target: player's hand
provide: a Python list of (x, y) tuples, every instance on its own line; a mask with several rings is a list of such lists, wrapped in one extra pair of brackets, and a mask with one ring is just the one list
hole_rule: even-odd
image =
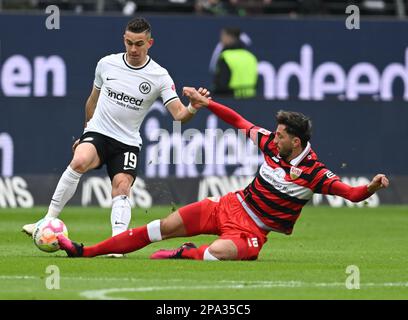
[(367, 186), (368, 191), (371, 193), (373, 193), (379, 190), (379, 189), (386, 188), (389, 186), (389, 181), (387, 177), (383, 174), (377, 174)]
[(211, 99), (210, 95), (210, 91), (206, 88), (201, 87), (198, 89), (198, 93), (202, 96), (207, 97), (205, 98)]
[(207, 106), (209, 102), (209, 98), (208, 98), (210, 93), (207, 89), (203, 88), (199, 88), (199, 91), (192, 87), (184, 87), (183, 90), (183, 95), (187, 96), (189, 98), (190, 102), (193, 107), (198, 109), (204, 106)]
[(80, 139), (77, 139), (74, 143), (72, 147), (72, 152), (75, 153), (75, 150), (76, 148), (79, 144)]

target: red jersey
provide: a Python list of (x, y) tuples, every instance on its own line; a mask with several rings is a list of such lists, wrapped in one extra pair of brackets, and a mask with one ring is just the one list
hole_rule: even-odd
[(294, 225), (300, 214), (302, 208), (312, 197), (314, 193), (331, 194), (341, 196), (354, 202), (362, 201), (372, 195), (366, 186), (352, 187), (340, 181), (338, 177), (326, 168), (324, 164), (319, 161), (309, 142), (300, 155), (288, 163), (281, 158), (274, 142), (274, 134), (267, 130), (256, 126), (231, 109), (210, 99), (207, 108), (226, 122), (243, 131), (255, 141), (264, 154), (265, 161), (261, 166), (256, 176), (251, 184), (243, 190), (237, 192), (237, 196), (246, 212), (261, 229), (268, 231), (276, 231), (288, 234), (292, 233)]
[(263, 229), (276, 231), (291, 235), (295, 223), (298, 218), (303, 207), (312, 197), (314, 193), (321, 193), (328, 194), (332, 183), (340, 179), (325, 167), (323, 163), (319, 161), (316, 154), (311, 148), (309, 143), (300, 155), (288, 163), (281, 158), (274, 142), (274, 134), (262, 128), (255, 128), (251, 130), (257, 130), (258, 138), (258, 145), (264, 154), (265, 162), (261, 165), (255, 178), (245, 189), (238, 192), (242, 201), (241, 203), (252, 218)]

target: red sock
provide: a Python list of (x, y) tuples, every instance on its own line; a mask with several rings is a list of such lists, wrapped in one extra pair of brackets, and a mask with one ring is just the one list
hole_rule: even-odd
[(182, 257), (186, 259), (203, 260), (204, 253), (205, 251), (209, 246), (207, 245), (203, 245), (198, 248), (196, 248), (184, 249), (181, 255)]
[(128, 230), (95, 245), (91, 246), (84, 247), (83, 256), (86, 257), (91, 257), (113, 253), (117, 253), (122, 254), (127, 253), (138, 250), (146, 246), (151, 243), (150, 239), (149, 239), (146, 225), (141, 227)]

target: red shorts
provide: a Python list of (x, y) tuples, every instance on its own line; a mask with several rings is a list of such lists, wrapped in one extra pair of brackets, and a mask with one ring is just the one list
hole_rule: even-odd
[(267, 240), (266, 236), (267, 232), (259, 228), (246, 212), (237, 198), (235, 193), (229, 193), (221, 198), (208, 198), (203, 200), (183, 207), (178, 210), (182, 218), (188, 236), (193, 236), (201, 234), (212, 234), (219, 235), (221, 239), (225, 239), (232, 240), (238, 249), (238, 260), (256, 260), (262, 247)]

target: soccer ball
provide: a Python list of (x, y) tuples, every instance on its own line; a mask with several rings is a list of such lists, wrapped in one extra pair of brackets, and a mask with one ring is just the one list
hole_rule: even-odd
[(68, 231), (63, 221), (57, 218), (49, 219), (45, 218), (37, 222), (32, 236), (35, 244), (40, 250), (47, 252), (54, 252), (58, 250), (59, 246), (58, 242), (57, 235), (62, 233), (64, 236), (68, 237)]

